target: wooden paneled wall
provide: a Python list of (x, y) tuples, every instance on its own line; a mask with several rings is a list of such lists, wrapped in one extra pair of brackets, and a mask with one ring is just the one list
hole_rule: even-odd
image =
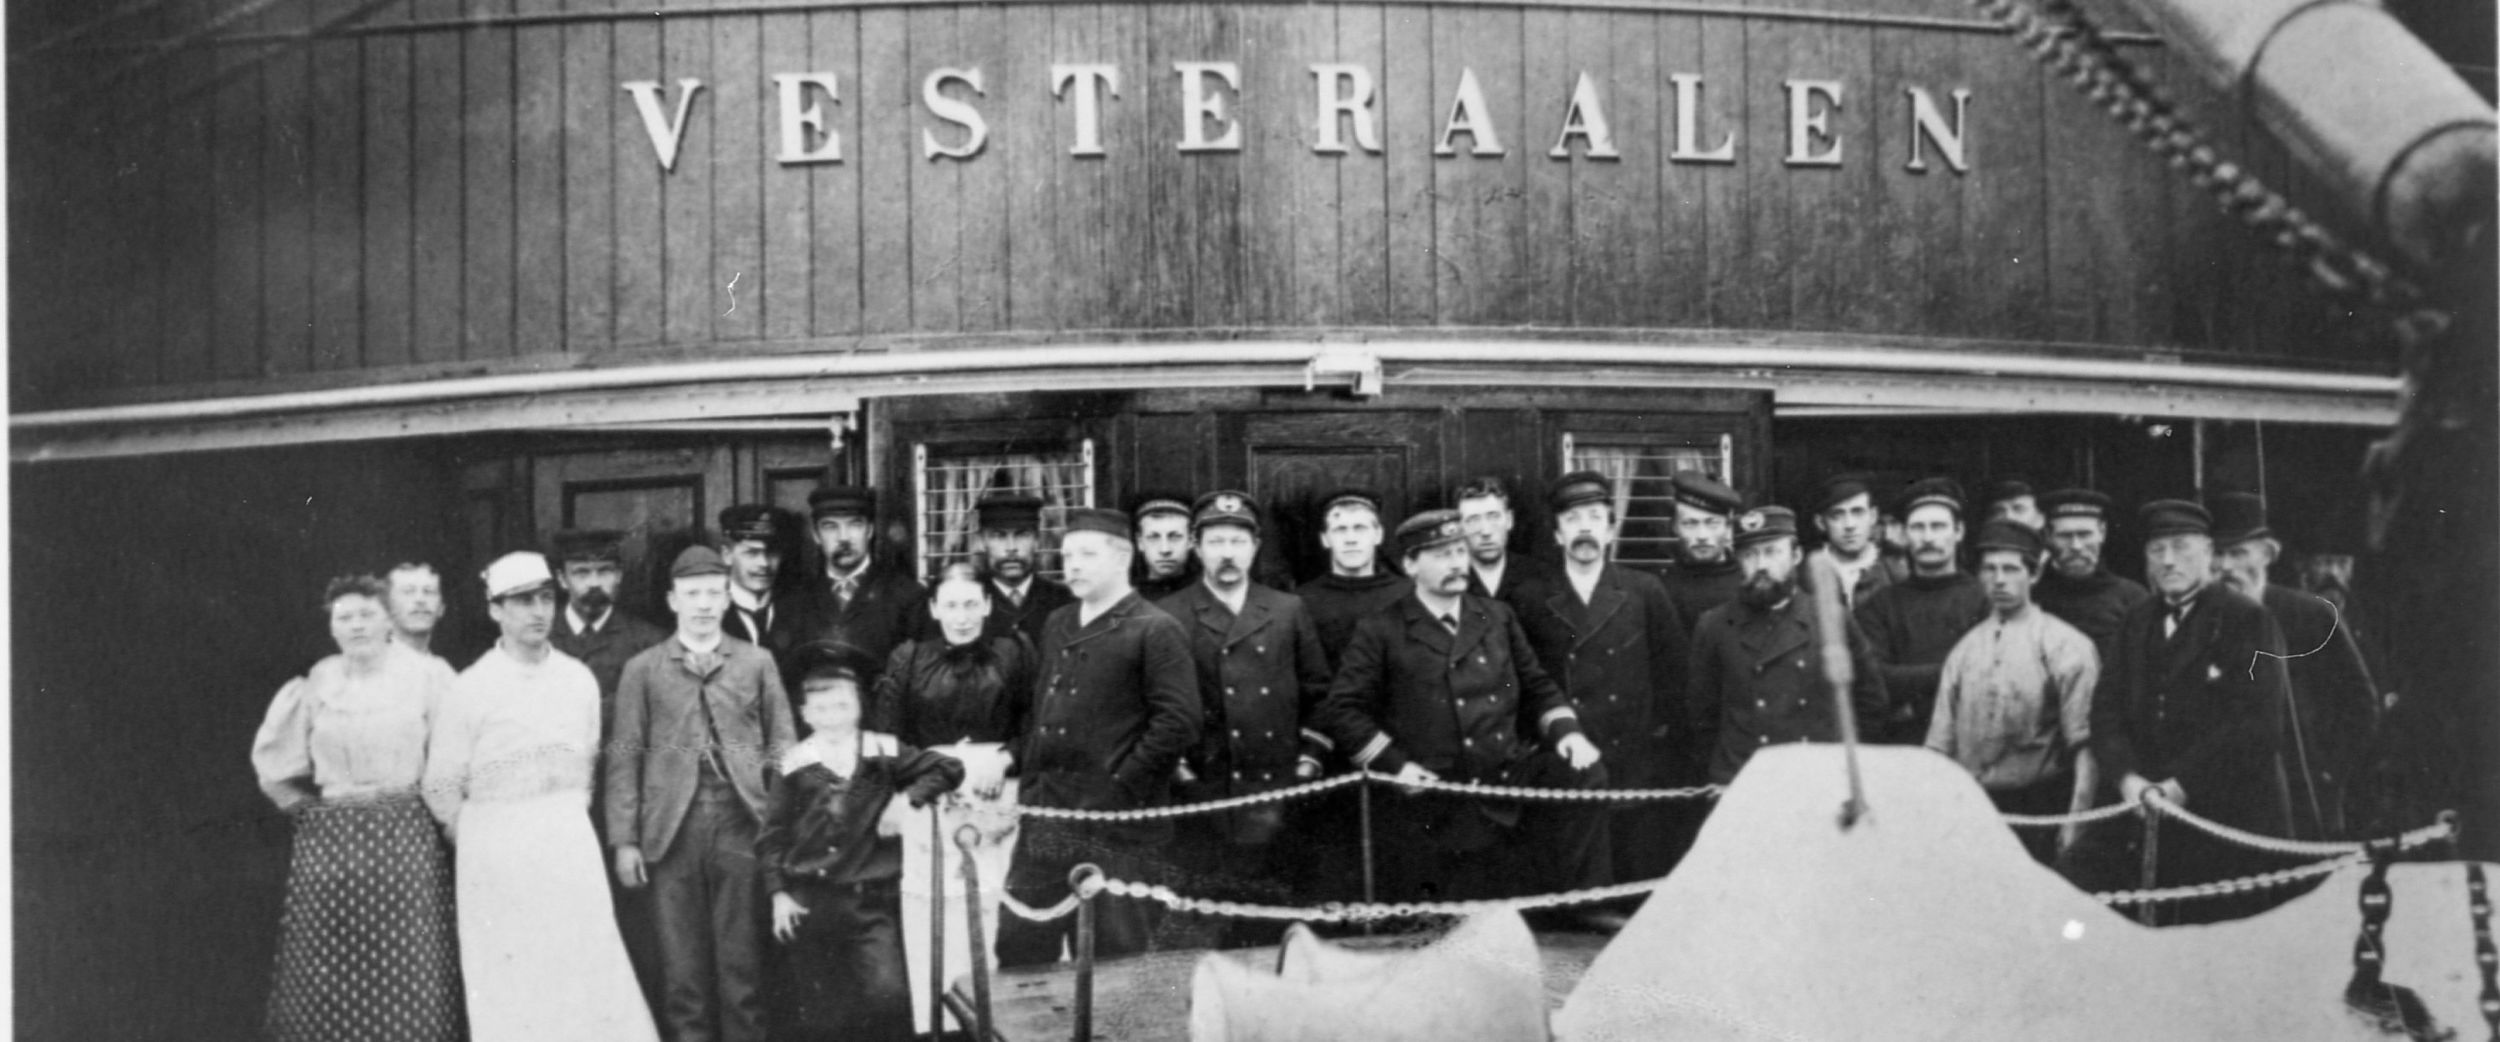
[[(1863, 21), (1890, 15), (1969, 21), (1967, 7), (1944, 0), (1869, 0), (1817, 21), (1805, 2), (1768, 12), (1528, 4), (1053, 3), (852, 5), (623, 4), (620, 0), (285, 0), (221, 25), (232, 0), (157, 0), (105, 28), (16, 63), (10, 96), (22, 143), (12, 151), (12, 402), (19, 410), (620, 360), (852, 348), (907, 336), (1358, 327), (1724, 328), (2038, 341), (2334, 359), (2311, 293), (2175, 175), (2001, 35)], [(1377, 81), (1383, 153), (1313, 153), (1313, 62), (1363, 64)], [(1179, 154), (1183, 99), (1174, 61), (1237, 61), (1239, 153)], [(840, 164), (780, 165), (775, 72), (836, 73), (827, 126), (844, 138)], [(1909, 89), (1970, 91), (1968, 173), (1908, 171)], [(922, 132), (961, 139), (922, 103), (922, 79), (938, 67), (978, 69), (989, 142), (971, 161), (922, 158)], [(1838, 168), (1787, 166), (1785, 79), (1841, 80)], [(1071, 157), (1073, 102), (1051, 92), (1052, 62), (1104, 62), (1120, 68), (1119, 97), (1104, 100), (1104, 157)], [(674, 172), (663, 172), (624, 81), (700, 79)], [(1597, 85), (1623, 157), (1549, 159), (1574, 82), (1585, 71)], [(1464, 69), (1474, 72), (1507, 155), (1432, 154)], [(1735, 163), (1671, 163), (1677, 73), (1701, 75), (1702, 148), (1739, 133)], [(2198, 112), (2267, 176), (2290, 175), (2283, 153), (2224, 112)], [(2168, 80), (2181, 76), (2160, 46), (2127, 47)], [(36, 44), (77, 18), (30, 1), (54, 17), (29, 21)]]

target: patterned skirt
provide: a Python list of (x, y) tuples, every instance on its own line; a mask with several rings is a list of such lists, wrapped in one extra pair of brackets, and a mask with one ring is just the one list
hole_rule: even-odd
[(465, 1032), (451, 864), (431, 817), (416, 795), (408, 794), (316, 806), (298, 815), (267, 1021), (268, 1034), (276, 1042), (456, 1042)]

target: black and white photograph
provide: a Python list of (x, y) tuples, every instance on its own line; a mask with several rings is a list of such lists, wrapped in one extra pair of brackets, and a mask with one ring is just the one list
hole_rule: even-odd
[(2500, 1039), (2500, 142), (2493, 0), (5, 0), (8, 860), (14, 1037), (85, 1042), (1143, 1042), (2019, 1039)]

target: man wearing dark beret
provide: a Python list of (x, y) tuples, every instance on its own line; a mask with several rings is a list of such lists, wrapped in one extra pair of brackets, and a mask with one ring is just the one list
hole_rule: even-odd
[(1840, 591), (1844, 608), (1853, 608), (1874, 592), (1904, 576), (1894, 570), (1897, 563), (1885, 557), (1878, 536), (1882, 515), (1873, 477), (1860, 473), (1841, 473), (1826, 479), (1817, 491), (1812, 517), (1825, 542), (1814, 552), (1829, 562), (1842, 580)]
[(1349, 488), (1329, 493), (1320, 498), (1320, 542), (1329, 555), (1329, 572), (1300, 584), (1295, 591), (1308, 608), (1330, 664), (1339, 660), (1358, 620), (1390, 605), (1411, 591), (1411, 582), (1384, 566), (1379, 553), (1387, 531), (1380, 496), (1370, 490)]
[[(2148, 572), (2156, 595), (2124, 615), (2102, 686), (2095, 694), (2090, 726), (2093, 755), (2129, 804), (2154, 789), (2204, 818), (2264, 835), (2284, 836), (2289, 825), (2281, 753), (2289, 691), (2281, 632), (2262, 606), (2213, 582), (2212, 518), (2205, 508), (2193, 502), (2161, 499), (2141, 508)], [(2279, 860), (2182, 825), (2160, 830), (2156, 886), (2169, 887), (2240, 877), (2285, 867)], [(2262, 892), (2162, 905), (2163, 912), (2183, 922), (2238, 918), (2272, 906), (2282, 895)]]
[(1744, 580), (1732, 544), (1733, 520), (1743, 507), (1742, 497), (1730, 487), (1697, 471), (1680, 471), (1672, 476), (1675, 530), (1677, 535), (1676, 559), (1660, 576), (1689, 632), (1709, 610), (1734, 600)]
[(1911, 484), (1901, 497), (1913, 574), (1868, 594), (1858, 602), (1854, 615), (1883, 676), (1892, 707), (1880, 726), (1867, 729), (1870, 740), (1913, 745), (1925, 740), (1944, 659), (1956, 643), (1989, 613), (1988, 599), (1977, 580), (1959, 567), (1959, 548), (1964, 535), (1962, 490), (1950, 479), (1932, 478)]
[(2007, 519), (2039, 529), (2045, 521), (2037, 496), (2031, 484), (2020, 477), (2005, 477), (1992, 482), (1987, 486), (1982, 521)]
[[(926, 589), (903, 562), (881, 559), (876, 551), (877, 496), (875, 490), (857, 486), (826, 485), (813, 490), (809, 497), (813, 533), (826, 561), (824, 576), (811, 587), (804, 633), (807, 640), (832, 642), (856, 649), (880, 669), (897, 645), (920, 636), (931, 625)], [(868, 676), (862, 682), (873, 691), (875, 676)]]
[[(1007, 753), (1022, 779), (1021, 799), (1027, 806), (1110, 811), (1164, 806), (1180, 759), (1198, 741), (1203, 718), (1197, 672), (1181, 622), (1136, 594), (1128, 579), (1135, 550), (1130, 518), (1118, 511), (1074, 507), (1061, 545), (1064, 575), (1078, 602), (1056, 609), (1045, 623), (1033, 701), (1025, 733), (1010, 742)], [(1115, 878), (1166, 883), (1173, 877), (1161, 849), (1171, 844), (1171, 820), (1107, 823), (1027, 818), (1005, 884), (1015, 898), (1033, 907), (1049, 907), (1069, 894), (1068, 870), (1090, 861)], [(994, 936), (1002, 968), (1056, 962), (1076, 923), (1074, 916), (1040, 924), (1007, 915)], [(1142, 902), (1112, 900), (1097, 905), (1095, 953), (1106, 956), (1146, 950), (1152, 921)]]
[(1133, 577), (1134, 589), (1150, 603), (1156, 603), (1195, 584), (1195, 561), (1190, 552), (1191, 497), (1185, 493), (1169, 491), (1150, 491), (1136, 497), (1130, 510), (1138, 561)]
[[(1507, 603), (1469, 592), (1469, 535), (1457, 510), (1435, 510), (1409, 517), (1396, 532), (1405, 571), (1415, 580), (1411, 595), (1357, 623), (1322, 710), (1323, 728), (1359, 767), (1394, 775), (1402, 784), (1441, 780), (1555, 788), (1603, 786), (1599, 749), (1581, 733), (1577, 715), (1558, 683), (1540, 667), (1526, 635)], [(1596, 837), (1591, 817), (1559, 812), (1559, 803), (1520, 804), (1410, 791), (1380, 802), (1383, 899), (1470, 899), (1561, 888), (1568, 868), (1587, 864)]]
[(1044, 502), (1039, 496), (995, 495), (981, 499), (975, 506), (979, 544), (987, 578), (987, 591), (992, 604), (983, 626), (983, 637), (999, 637), (1014, 631), (1037, 643), (1045, 621), (1053, 610), (1076, 601), (1066, 586), (1039, 574), (1040, 522)]
[(2111, 658), (2119, 621), (2128, 610), (2152, 596), (2141, 584), (2107, 570), (2102, 560), (2113, 506), (2109, 496), (2088, 489), (2064, 489), (2047, 494), (2040, 502), (2052, 558), (2033, 594), (2039, 607), (2075, 626), (2094, 641), (2105, 663)]
[[(1839, 740), (1839, 716), (1822, 663), (1823, 633), (1811, 595), (1802, 588), (1797, 571), (1803, 564), (1795, 514), (1784, 507), (1765, 506), (1739, 514), (1734, 541), (1745, 581), (1737, 599), (1706, 614), (1696, 630), (1686, 701), (1698, 743), (1710, 751), (1709, 780), (1722, 785), (1733, 779), (1757, 749), (1775, 743)], [(1853, 664), (1850, 696), (1858, 721), (1881, 720), (1886, 701), (1883, 683), (1857, 626), (1844, 618), (1844, 639)]]

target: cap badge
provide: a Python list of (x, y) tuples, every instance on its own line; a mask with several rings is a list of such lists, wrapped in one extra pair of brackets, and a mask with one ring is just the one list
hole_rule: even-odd
[(1217, 512), (1225, 514), (1242, 514), (1247, 513), (1246, 506), (1240, 497), (1235, 495), (1225, 494), (1215, 498), (1212, 505)]
[(1739, 526), (1742, 531), (1751, 532), (1761, 529), (1766, 522), (1764, 515), (1759, 510), (1746, 512), (1739, 520)]
[(1462, 536), (1462, 527), (1460, 523), (1455, 521), (1441, 523), (1438, 530), (1438, 536), (1442, 538), (1456, 538)]

